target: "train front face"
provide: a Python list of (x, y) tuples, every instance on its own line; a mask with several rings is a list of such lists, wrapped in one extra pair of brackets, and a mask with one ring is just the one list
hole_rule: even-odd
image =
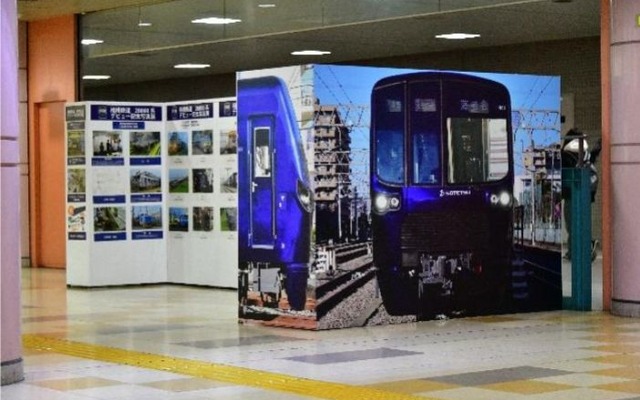
[(239, 218), (238, 223), (240, 268), (246, 268), (249, 264), (269, 268), (281, 268), (286, 280), (285, 287), (291, 308), (302, 309), (306, 300), (306, 285), (310, 255), (310, 243), (312, 196), (306, 161), (296, 120), (286, 86), (279, 78), (272, 77), (238, 80), (238, 157), (239, 163), (238, 178)]
[(483, 312), (474, 305), (496, 303), (505, 288), (512, 256), (513, 174), (510, 99), (507, 89), (496, 82), (459, 74), (439, 73), (417, 73), (387, 78), (377, 82), (372, 94), (371, 149), (371, 188), (374, 261), (383, 300), (388, 312), (393, 315), (414, 314), (433, 315), (457, 310), (470, 313)]

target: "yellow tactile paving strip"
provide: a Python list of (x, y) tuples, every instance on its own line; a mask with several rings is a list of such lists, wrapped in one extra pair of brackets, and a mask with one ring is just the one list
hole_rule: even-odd
[(403, 393), (397, 393), (375, 389), (308, 379), (263, 371), (225, 365), (139, 352), (65, 340), (37, 335), (23, 335), (23, 346), (27, 349), (48, 351), (83, 358), (137, 367), (171, 372), (194, 377), (209, 379), (241, 385), (323, 399), (340, 400), (365, 399), (373, 400), (378, 399), (402, 400), (418, 399), (425, 400), (426, 398)]

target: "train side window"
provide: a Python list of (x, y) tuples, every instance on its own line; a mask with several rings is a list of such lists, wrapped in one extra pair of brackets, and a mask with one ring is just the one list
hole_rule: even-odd
[(448, 183), (469, 183), (493, 181), (501, 179), (506, 176), (509, 170), (508, 157), (506, 119), (466, 118), (447, 118), (448, 176)]
[(270, 140), (270, 128), (256, 128), (254, 131), (254, 177), (259, 178), (266, 178), (271, 177), (272, 167)]
[(379, 89), (374, 92), (374, 111), (375, 159), (375, 171), (380, 180), (394, 184), (403, 184), (405, 172), (404, 147), (405, 115), (404, 98), (404, 85), (398, 84)]

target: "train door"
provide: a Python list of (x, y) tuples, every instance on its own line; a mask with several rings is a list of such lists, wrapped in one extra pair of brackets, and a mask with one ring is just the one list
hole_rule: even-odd
[(275, 219), (274, 196), (274, 170), (273, 119), (269, 117), (259, 117), (250, 120), (251, 137), (251, 175), (250, 234), (251, 248), (273, 248), (275, 244)]

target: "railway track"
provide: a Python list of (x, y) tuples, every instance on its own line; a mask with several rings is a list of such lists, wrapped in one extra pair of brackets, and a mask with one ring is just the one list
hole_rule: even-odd
[(327, 247), (323, 250), (329, 254), (328, 264), (335, 268), (331, 268), (329, 273), (319, 278), (319, 282), (316, 288), (316, 308), (317, 318), (320, 319), (335, 308), (343, 306), (344, 300), (354, 294), (356, 291), (375, 278), (375, 270), (370, 252), (370, 243), (360, 243)]

